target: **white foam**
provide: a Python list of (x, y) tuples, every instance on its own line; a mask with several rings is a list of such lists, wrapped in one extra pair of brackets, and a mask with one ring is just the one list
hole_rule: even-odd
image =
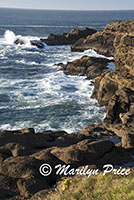
[[(74, 28), (74, 26), (62, 25), (64, 26), (61, 25), (57, 26), (59, 25), (55, 26), (57, 25), (50, 25), (52, 26), (48, 25), (0, 25), (0, 27), (5, 27), (9, 28), (13, 27), (22, 28)], [(82, 28), (85, 26), (79, 26), (76, 28)]]
[(24, 47), (22, 46), (29, 47), (33, 47), (30, 42), (32, 40), (40, 40), (40, 38), (38, 37), (29, 36), (15, 35), (16, 34), (12, 31), (8, 30), (6, 30), (4, 34), (4, 38), (1, 38), (0, 41), (1, 44), (10, 45), (14, 45), (15, 40), (19, 39), (20, 40), (24, 42), (24, 45), (16, 45), (19, 46)]
[[(10, 69), (12, 68), (23, 75), (23, 71), (27, 73), (27, 69), (29, 73), (29, 71), (33, 69), (37, 72), (34, 77), (28, 75), (24, 75), (24, 80), (17, 76), (13, 79), (6, 76), (0, 79), (1, 90), (3, 93), (7, 93), (10, 98), (10, 105), (9, 109), (13, 110), (15, 113), (14, 118), (9, 119), (5, 120), (5, 125), (1, 125), (0, 129), (6, 129), (10, 130), (31, 127), (35, 128), (36, 132), (43, 130), (51, 129), (54, 130), (59, 129), (63, 129), (70, 133), (74, 131), (80, 131), (81, 127), (87, 126), (86, 119), (89, 123), (102, 122), (104, 117), (105, 109), (99, 107), (96, 101), (90, 98), (92, 92), (93, 86), (90, 85), (90, 81), (86, 80), (85, 81), (85, 77), (73, 76), (67, 76), (62, 72), (57, 70), (60, 68), (52, 65), (57, 62), (68, 61), (68, 57), (71, 61), (75, 58), (79, 58), (86, 54), (91, 55), (95, 53), (91, 50), (82, 53), (78, 53), (70, 52), (70, 46), (61, 46), (49, 48), (49, 47), (37, 52), (37, 48), (33, 49), (25, 48), (25, 45), (20, 46), (16, 45), (7, 45), (3, 46), (1, 45), (0, 53), (2, 53), (2, 56), (9, 56), (9, 61), (13, 64), (10, 65), (8, 64), (3, 66), (3, 69), (7, 67)], [(20, 117), (19, 121), (18, 123), (16, 117), (20, 110), (20, 115), (26, 113), (26, 118), (28, 114), (28, 120)], [(10, 54), (11, 57), (16, 56), (16, 60), (10, 60)], [(42, 72), (38, 74), (38, 68), (42, 68)], [(20, 69), (18, 64), (25, 64)], [(63, 114), (64, 121), (61, 121), (62, 117), (60, 116)], [(42, 73), (44, 69), (46, 69), (45, 73)], [(39, 121), (37, 117), (39, 113)], [(29, 40), (30, 37), (25, 37)], [(3, 106), (6, 106), (5, 102)], [(73, 111), (73, 114), (69, 114)], [(40, 116), (42, 117), (40, 121)], [(34, 122), (34, 117), (36, 119)]]
[(99, 58), (106, 58), (110, 60), (114, 59), (112, 58), (114, 57), (107, 57), (103, 55), (99, 54), (95, 51), (92, 49), (88, 49), (90, 50), (86, 50), (83, 52), (75, 53), (73, 56), (73, 53), (71, 57), (70, 55), (70, 58), (71, 62), (73, 58), (73, 60), (76, 59), (77, 59), (83, 56), (89, 56)]
[(7, 30), (4, 34), (4, 43), (7, 44), (13, 44), (15, 40), (16, 36), (15, 36), (14, 32), (13, 32), (9, 30)]
[[(88, 49), (90, 50), (86, 50), (83, 52), (70, 52), (66, 58), (66, 55), (63, 54), (63, 63), (66, 64), (66, 62), (70, 61), (70, 62), (74, 60), (79, 59), (84, 56), (87, 56), (99, 58), (106, 58), (110, 60), (113, 60), (113, 57), (107, 57), (103, 55), (99, 54), (95, 51), (92, 49)], [(67, 51), (67, 47), (69, 49), (71, 48), (68, 46), (62, 48), (65, 48)]]
[(22, 60), (16, 60), (15, 63), (27, 65), (31, 65), (31, 66), (35, 65), (39, 65), (40, 64), (34, 61), (30, 62), (26, 62), (23, 58)]

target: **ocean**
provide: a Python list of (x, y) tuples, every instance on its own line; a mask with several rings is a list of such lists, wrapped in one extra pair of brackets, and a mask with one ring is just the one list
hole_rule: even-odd
[[(68, 76), (63, 73), (60, 68), (54, 65), (55, 63), (71, 61), (84, 55), (95, 56), (101, 56), (92, 50), (89, 50), (82, 53), (74, 52), (70, 52), (70, 46), (48, 46), (46, 45), (44, 49), (38, 49), (37, 47), (31, 46), (29, 41), (32, 39), (38, 40), (42, 37), (45, 38), (51, 33), (56, 33), (68, 32), (74, 28), (80, 29), (85, 27), (89, 27), (98, 30), (103, 29), (107, 23), (117, 20), (127, 20), (134, 19), (134, 11), (64, 11), (36, 10), (8, 9), (0, 8), (0, 130), (9, 130), (20, 129), (28, 127), (34, 127), (36, 132), (43, 130), (65, 130), (70, 133), (74, 131), (79, 131), (86, 126), (93, 123), (102, 123), (105, 116), (105, 107), (100, 107), (97, 102), (97, 101), (90, 98), (93, 88), (91, 81), (85, 79), (85, 77), (75, 76)], [(17, 37), (21, 38), (26, 41), (26, 45), (15, 45), (13, 40)]]

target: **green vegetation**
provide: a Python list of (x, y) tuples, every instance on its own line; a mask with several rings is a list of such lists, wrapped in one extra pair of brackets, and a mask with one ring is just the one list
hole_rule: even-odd
[(127, 176), (119, 176), (111, 174), (105, 175), (104, 177), (102, 173), (96, 176), (91, 176), (90, 178), (83, 176), (76, 176), (72, 178), (63, 178), (58, 184), (58, 186), (54, 192), (55, 193), (51, 193), (47, 199), (50, 200), (54, 199), (57, 200), (134, 200), (134, 172), (131, 172), (131, 174)]

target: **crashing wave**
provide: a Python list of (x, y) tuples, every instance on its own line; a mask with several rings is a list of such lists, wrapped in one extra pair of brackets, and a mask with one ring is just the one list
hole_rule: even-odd
[(18, 45), (25, 45), (26, 47), (35, 46), (39, 48), (44, 48), (45, 46), (45, 44), (40, 41), (40, 38), (34, 37), (27, 36), (29, 37), (27, 37), (19, 35), (14, 35), (16, 34), (12, 31), (8, 30), (6, 30), (4, 34), (4, 39), (2, 43), (4, 44), (11, 45), (15, 44)]

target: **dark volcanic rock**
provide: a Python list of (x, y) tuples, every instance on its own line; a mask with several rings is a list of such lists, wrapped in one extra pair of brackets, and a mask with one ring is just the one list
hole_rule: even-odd
[(134, 28), (134, 22), (133, 20), (131, 21), (116, 21), (111, 23), (107, 25), (103, 31), (100, 31), (90, 36), (89, 36), (85, 39), (81, 39), (76, 42), (76, 43), (71, 46), (71, 50), (74, 51), (83, 51), (89, 49), (93, 49), (99, 53), (108, 56), (114, 56), (115, 49), (114, 46), (113, 42), (115, 38), (118, 33), (128, 33), (133, 32)]
[(24, 42), (23, 40), (18, 38), (19, 39), (17, 39), (13, 42), (17, 45), (20, 44), (21, 45), (25, 44), (25, 40)]
[[(39, 48), (44, 48), (45, 46), (46, 45), (42, 42), (38, 40), (34, 40), (30, 41), (31, 45), (35, 46)], [(14, 43), (14, 44), (18, 45), (18, 44), (22, 45), (27, 43), (22, 39), (19, 39), (19, 38), (15, 40)]]
[(69, 32), (71, 33), (56, 34), (58, 35), (52, 34), (50, 34), (47, 39), (43, 39), (42, 37), (41, 41), (46, 43), (48, 45), (68, 45), (72, 44), (81, 38), (85, 38), (89, 35), (91, 35), (95, 33), (96, 31), (96, 30), (88, 28), (85, 28), (81, 30), (73, 29)]
[(111, 63), (111, 60), (104, 58), (100, 58), (85, 56), (82, 57), (82, 58), (75, 60), (71, 62), (66, 63), (68, 64), (63, 64), (59, 63), (58, 65), (62, 66), (61, 67), (61, 71), (62, 69), (65, 74), (73, 75), (77, 75), (82, 76), (86, 75), (87, 79), (93, 79), (98, 76), (104, 72), (107, 72), (108, 70), (107, 66), (110, 61)]
[(44, 48), (45, 46), (43, 42), (36, 40), (38, 41), (34, 40), (29, 42), (31, 42), (31, 45), (35, 46), (39, 48)]

